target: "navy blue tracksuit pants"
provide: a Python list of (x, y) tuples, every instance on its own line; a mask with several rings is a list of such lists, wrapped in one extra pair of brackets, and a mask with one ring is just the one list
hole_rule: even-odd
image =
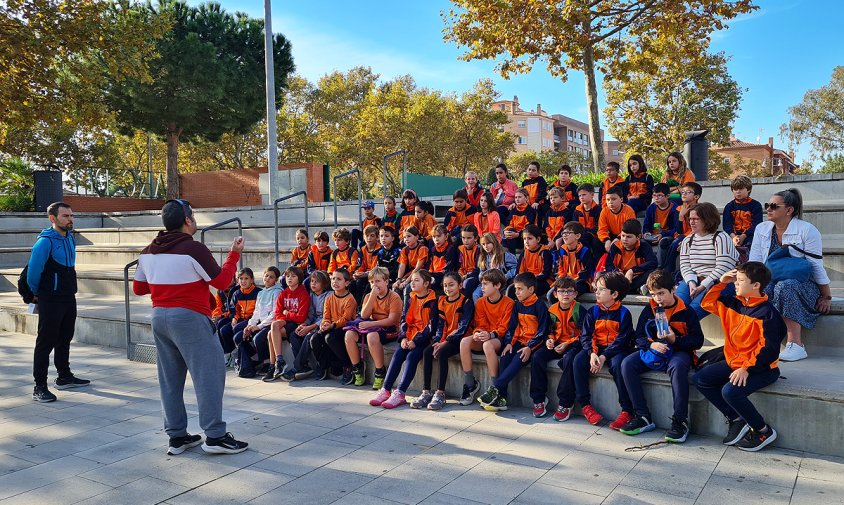
[(558, 353), (552, 349), (549, 350), (543, 342), (542, 346), (532, 353), (530, 361), (531, 365), (530, 372), (531, 376), (530, 389), (530, 395), (534, 404), (545, 402), (548, 385), (548, 380), (547, 365), (550, 360), (559, 360), (563, 355)]
[[(589, 391), (590, 363), (591, 350), (582, 350), (574, 359), (573, 369), (575, 386), (577, 393), (577, 397), (578, 401), (582, 407), (591, 404), (591, 395)], [(623, 380), (621, 370), (621, 364), (628, 354), (620, 353), (607, 360), (605, 364), (609, 366), (609, 371), (615, 383), (618, 393), (618, 401), (623, 411), (632, 413), (634, 409)]]
[(733, 371), (725, 360), (707, 366), (697, 372), (693, 377), (693, 381), (700, 392), (728, 419), (734, 420), (740, 417), (755, 431), (761, 431), (766, 425), (764, 419), (747, 397), (754, 392), (776, 382), (780, 375), (779, 368), (770, 369), (762, 372), (750, 373), (745, 386), (734, 386), (728, 380)]
[[(671, 381), (673, 401), (674, 417), (681, 421), (686, 421), (688, 417), (689, 387), (688, 375), (691, 363), (691, 355), (686, 352), (675, 352), (669, 360), (667, 371)], [(641, 378), (642, 374), (652, 370), (643, 363), (637, 350), (625, 358), (621, 368), (623, 381), (635, 410), (635, 414), (653, 421), (644, 394)]]
[(426, 350), (431, 344), (430, 339), (416, 342), (416, 347), (410, 350), (404, 349), (400, 346), (397, 348), (391, 360), (385, 378), (383, 388), (389, 391), (392, 389), (404, 363), (404, 370), (397, 388), (402, 393), (406, 392), (415, 375), (416, 369)]
[[(582, 348), (576, 342), (566, 348), (556, 365), (561, 369), (561, 377), (556, 390), (560, 407), (571, 408), (574, 404), (577, 395), (577, 401), (589, 401), (588, 397), (583, 396), (584, 392), (576, 388), (574, 377), (574, 359), (582, 352)], [(585, 393), (588, 394), (588, 388)]]
[(531, 360), (522, 363), (521, 355), (516, 352), (526, 346), (517, 343), (513, 345), (511, 352), (505, 355), (503, 353), (500, 358), (499, 371), (499, 375), (492, 383), (498, 390), (500, 395), (506, 398), (508, 390), (509, 383), (517, 376), (521, 369), (530, 364)]

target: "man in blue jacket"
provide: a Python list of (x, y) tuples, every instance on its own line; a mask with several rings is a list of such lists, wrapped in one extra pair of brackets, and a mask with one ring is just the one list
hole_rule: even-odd
[(54, 383), (59, 390), (89, 385), (90, 381), (75, 377), (70, 370), (69, 357), (70, 343), (73, 338), (77, 312), (75, 295), (77, 290), (75, 263), (75, 242), (72, 234), (73, 224), (73, 211), (67, 203), (55, 202), (48, 207), (47, 212), (52, 226), (42, 231), (33, 247), (28, 264), (27, 283), (35, 296), (39, 317), (34, 356), (33, 374), (35, 381), (33, 400), (40, 402), (52, 402), (58, 398), (47, 388), (47, 379), (50, 353), (54, 352), (54, 362), (58, 375)]

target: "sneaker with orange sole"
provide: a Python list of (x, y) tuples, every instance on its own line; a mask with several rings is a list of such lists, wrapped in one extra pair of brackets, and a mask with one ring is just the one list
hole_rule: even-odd
[(599, 413), (590, 405), (582, 406), (582, 412), (584, 416), (590, 424), (595, 425), (600, 424), (603, 420), (603, 416)]
[(618, 431), (622, 428), (636, 416), (623, 410), (618, 416), (609, 426), (612, 429)]

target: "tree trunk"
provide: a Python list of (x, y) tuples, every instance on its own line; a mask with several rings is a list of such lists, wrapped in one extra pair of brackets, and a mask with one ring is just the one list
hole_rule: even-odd
[(600, 128), (600, 119), (598, 106), (597, 89), (594, 64), (593, 51), (591, 44), (584, 47), (583, 58), (583, 66), (586, 79), (586, 95), (587, 105), (589, 112), (590, 144), (592, 156), (593, 167), (596, 172), (602, 172), (604, 168), (604, 160), (603, 145)]
[(167, 148), (166, 168), (167, 172), (167, 182), (166, 195), (168, 199), (176, 199), (180, 198), (180, 192), (178, 164), (178, 147), (181, 130), (172, 123), (168, 125), (166, 134)]

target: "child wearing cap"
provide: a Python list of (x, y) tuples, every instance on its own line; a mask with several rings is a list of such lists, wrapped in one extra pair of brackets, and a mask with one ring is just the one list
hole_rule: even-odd
[(383, 223), (381, 219), (375, 215), (375, 203), (371, 200), (366, 200), (360, 205), (364, 212), (364, 218), (362, 224), (361, 229), (354, 228), (351, 232), (351, 248), (357, 250), (363, 241), (364, 239), (363, 231), (369, 226), (374, 225), (381, 229)]

